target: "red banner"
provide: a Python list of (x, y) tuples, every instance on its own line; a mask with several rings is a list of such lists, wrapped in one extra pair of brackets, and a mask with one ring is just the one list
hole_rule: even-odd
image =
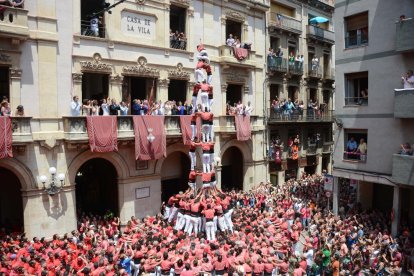
[(107, 152), (118, 151), (117, 140), (117, 116), (87, 116), (87, 128), (89, 140), (90, 148), (92, 152)]
[(246, 141), (251, 139), (251, 131), (250, 116), (238, 115), (235, 116), (236, 132), (237, 136), (237, 140), (242, 141)]
[(7, 116), (1, 116), (0, 119), (0, 159), (8, 157), (13, 157), (12, 150), (12, 122), (11, 117)]
[(138, 116), (133, 116), (134, 125), (135, 141), (135, 156), (136, 160), (152, 160), (161, 158), (166, 157), (166, 136), (164, 123), (165, 117), (163, 116), (142, 116), (136, 115)]
[[(190, 145), (191, 143), (192, 134), (191, 121), (193, 115), (181, 115), (180, 118), (180, 124), (183, 141), (184, 146), (185, 145)], [(201, 139), (201, 134), (202, 136), (201, 127), (201, 119), (198, 115), (196, 121), (196, 136), (200, 141)]]
[(248, 54), (248, 50), (246, 49), (237, 47), (233, 47), (234, 56), (239, 60), (241, 61), (247, 58)]

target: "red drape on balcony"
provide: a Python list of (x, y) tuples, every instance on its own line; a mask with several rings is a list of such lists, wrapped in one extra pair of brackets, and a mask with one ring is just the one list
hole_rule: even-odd
[(8, 116), (3, 116), (1, 117), (0, 118), (0, 159), (8, 157), (13, 157), (12, 150), (12, 122), (10, 117)]
[[(136, 160), (152, 160), (161, 158), (166, 157), (166, 135), (165, 128), (164, 124), (165, 118), (164, 116), (138, 116), (133, 116), (134, 125), (135, 141), (135, 156)], [(147, 139), (150, 133), (148, 129), (152, 129), (152, 132), (151, 132), (155, 139), (151, 144), (148, 139)]]
[(235, 47), (233, 47), (234, 56), (239, 60), (241, 61), (242, 60), (246, 59), (248, 55), (248, 50), (243, 48)]
[(236, 132), (237, 136), (237, 140), (242, 141), (246, 141), (251, 139), (251, 131), (250, 116), (238, 115), (235, 116)]
[[(192, 131), (191, 127), (191, 123), (192, 115), (183, 115), (181, 116), (180, 117), (180, 124), (183, 141), (184, 146), (185, 145), (190, 145), (191, 143)], [(196, 136), (200, 141), (201, 139), (201, 118), (197, 116), (196, 125)]]
[(87, 128), (89, 140), (90, 148), (92, 152), (107, 152), (118, 151), (117, 140), (117, 116), (87, 116)]

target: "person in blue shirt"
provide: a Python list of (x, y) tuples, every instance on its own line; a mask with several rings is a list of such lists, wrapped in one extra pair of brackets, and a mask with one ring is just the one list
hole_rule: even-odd
[(132, 110), (131, 111), (132, 115), (140, 115), (141, 111), (141, 104), (139, 100), (135, 99), (136, 100), (133, 100)]
[(357, 142), (355, 141), (354, 137), (351, 137), (348, 141), (346, 146), (347, 156), (348, 159), (356, 159), (358, 158), (356, 154), (355, 154), (358, 148)]
[(131, 275), (131, 258), (127, 257), (126, 255), (122, 254), (119, 261), (118, 266), (123, 269), (129, 274), (127, 275)]

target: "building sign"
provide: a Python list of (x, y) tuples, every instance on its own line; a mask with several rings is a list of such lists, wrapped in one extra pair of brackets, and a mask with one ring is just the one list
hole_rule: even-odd
[(326, 174), (324, 177), (324, 190), (327, 191), (332, 192), (333, 190), (333, 181), (334, 179), (332, 175)]
[(135, 36), (139, 38), (150, 39), (155, 39), (156, 17), (154, 16), (146, 15), (138, 13), (129, 12), (124, 10), (121, 14), (121, 29), (124, 34), (132, 36)]
[(141, 199), (150, 197), (150, 187), (146, 187), (142, 188), (136, 188), (135, 191), (135, 195), (136, 199)]

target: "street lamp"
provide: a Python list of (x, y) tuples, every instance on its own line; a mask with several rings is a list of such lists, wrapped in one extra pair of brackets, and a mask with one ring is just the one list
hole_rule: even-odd
[[(42, 182), (44, 190), (51, 196), (55, 195), (57, 193), (63, 188), (64, 184), (65, 174), (62, 173), (56, 174), (57, 171), (55, 167), (50, 167), (49, 169), (49, 173), (51, 176), (50, 183), (46, 186), (46, 182), (48, 182), (48, 176), (44, 175), (39, 176), (40, 183), (41, 182)], [(60, 185), (59, 186), (58, 181), (60, 181)]]
[(152, 133), (153, 129), (152, 128), (148, 128), (148, 133), (149, 133), (147, 137), (147, 139), (149, 143), (153, 143), (155, 139), (155, 137)]

